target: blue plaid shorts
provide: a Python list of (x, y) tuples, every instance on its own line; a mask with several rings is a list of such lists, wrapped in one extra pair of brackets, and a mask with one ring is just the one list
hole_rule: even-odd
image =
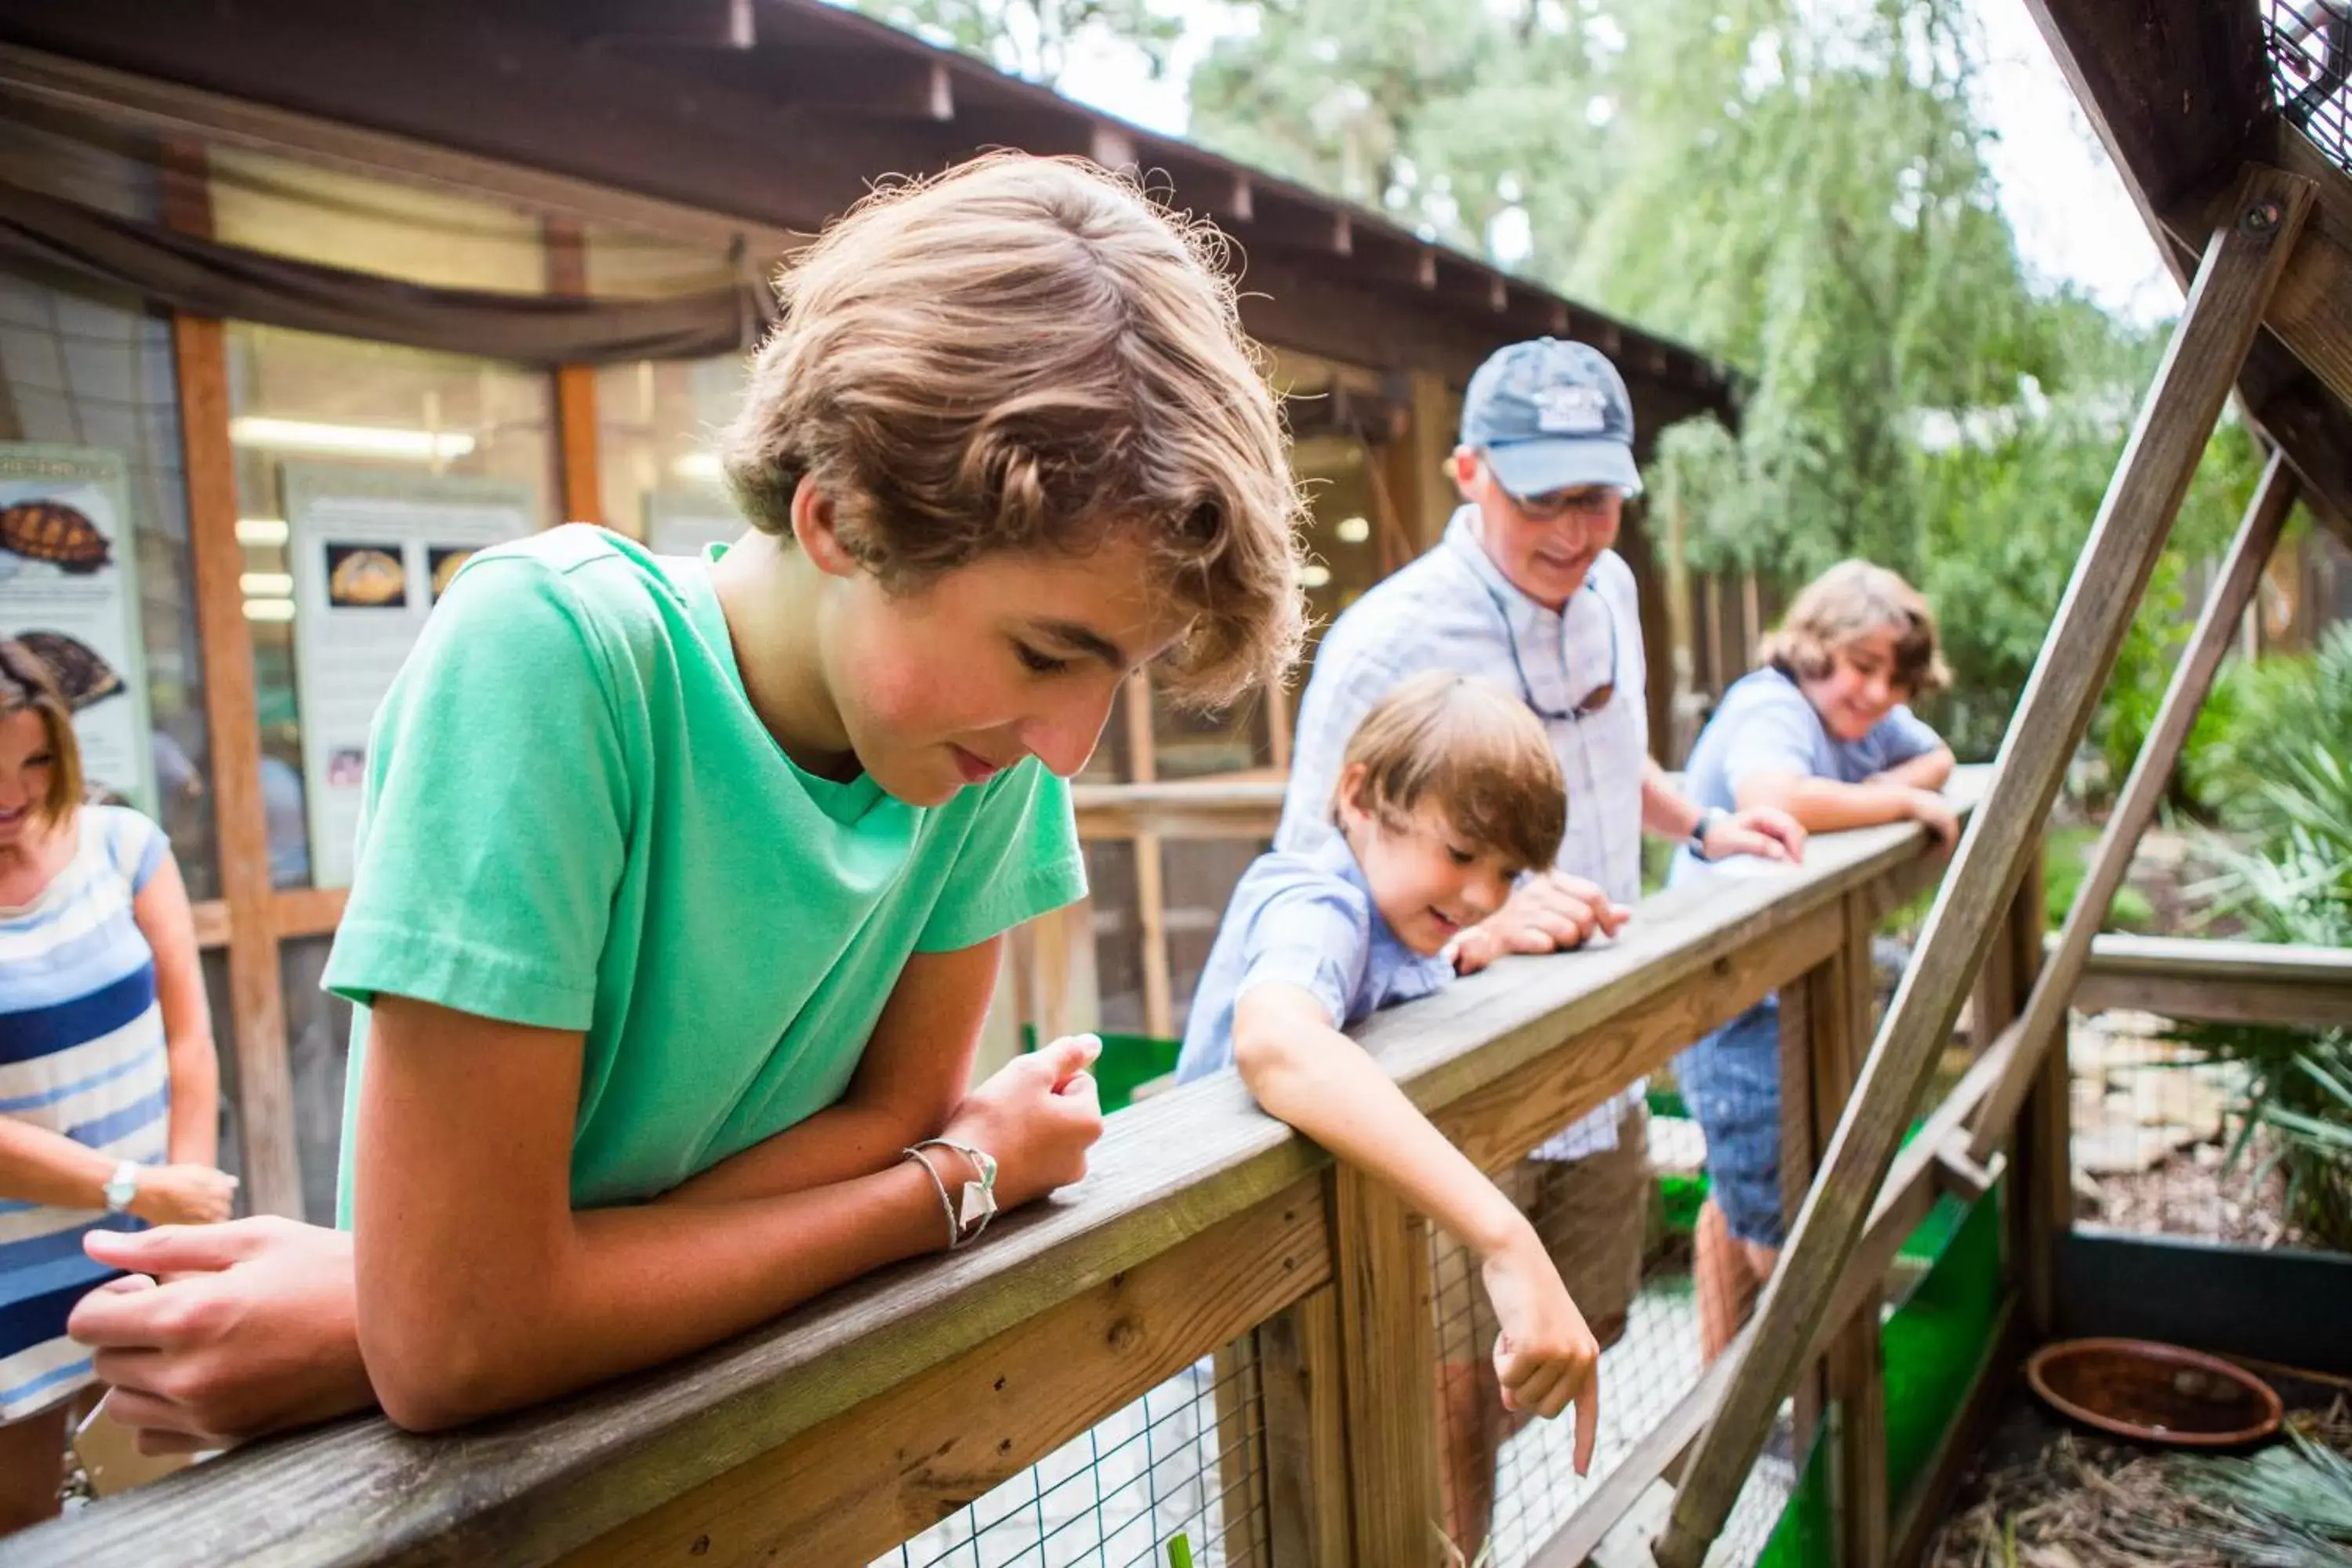
[(1780, 1078), (1778, 1000), (1769, 998), (1683, 1052), (1673, 1065), (1684, 1099), (1704, 1131), (1710, 1195), (1727, 1217), (1731, 1234), (1744, 1242), (1777, 1247), (1786, 1240), (1780, 1183)]

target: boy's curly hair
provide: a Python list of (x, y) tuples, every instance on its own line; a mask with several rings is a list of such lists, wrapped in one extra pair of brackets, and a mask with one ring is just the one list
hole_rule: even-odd
[(1911, 700), (1922, 699), (1948, 684), (1950, 673), (1940, 655), (1937, 623), (1926, 598), (1896, 573), (1864, 560), (1851, 558), (1830, 568), (1800, 591), (1779, 626), (1761, 639), (1759, 659), (1796, 679), (1819, 679), (1831, 673), (1837, 653), (1863, 637), (1890, 630), (1895, 637), (1893, 682)]
[(1515, 872), (1542, 871), (1554, 866), (1565, 831), (1568, 805), (1562, 771), (1540, 721), (1519, 697), (1483, 679), (1443, 670), (1424, 672), (1400, 684), (1369, 711), (1347, 743), (1343, 769), (1361, 763), (1365, 772), (1359, 805), (1394, 827), (1409, 820), (1424, 804), (1433, 805), (1475, 853), (1499, 855)]
[(1122, 531), (1147, 543), (1164, 594), (1193, 618), (1163, 682), (1181, 698), (1213, 706), (1289, 668), (1303, 630), (1297, 527), (1301, 510), (1280, 415), (1219, 263), (1222, 241), (1213, 229), (1161, 209), (1135, 186), (1082, 162), (999, 153), (873, 195), (789, 263), (779, 283), (787, 315), (756, 354), (747, 402), (722, 442), (728, 480), (755, 527), (789, 537), (792, 499), (803, 475), (825, 490), (844, 544), (895, 591), (1000, 551), (1084, 554)]

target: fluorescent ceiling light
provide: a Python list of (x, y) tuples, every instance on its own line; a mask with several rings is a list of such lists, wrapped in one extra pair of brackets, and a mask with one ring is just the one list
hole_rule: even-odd
[(1336, 529), (1337, 536), (1340, 541), (1349, 543), (1361, 543), (1369, 538), (1370, 530), (1369, 521), (1361, 516), (1351, 516), (1339, 521)]
[(290, 622), (295, 618), (296, 609), (295, 602), (289, 598), (252, 598), (245, 601), (242, 607), (244, 617), (249, 621), (261, 622)]
[(723, 482), (724, 475), (720, 460), (715, 453), (705, 451), (695, 451), (677, 458), (671, 465), (672, 473), (677, 478), (713, 484)]
[(275, 518), (239, 518), (236, 523), (236, 537), (241, 545), (260, 548), (279, 547), (289, 542), (290, 531), (286, 520)]
[(245, 573), (240, 575), (240, 591), (248, 598), (290, 598), (294, 588), (291, 574), (277, 573)]
[(475, 450), (476, 437), (464, 432), (321, 423), (250, 416), (231, 419), (230, 437), (236, 445), (266, 449), (304, 451), (430, 460), (460, 458)]

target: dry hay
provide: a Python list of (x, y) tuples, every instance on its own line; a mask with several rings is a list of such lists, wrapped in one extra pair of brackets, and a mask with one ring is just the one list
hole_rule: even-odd
[[(2352, 1568), (2352, 1547), (2316, 1539), (2291, 1539), (2217, 1497), (2211, 1460), (2063, 1430), (2034, 1453), (1972, 1477), (1973, 1503), (1946, 1520), (1924, 1556), (1927, 1568)], [(2296, 1429), (2339, 1455), (2352, 1455), (2352, 1407), (2340, 1398), (2327, 1413), (2302, 1412), (2290, 1418)]]

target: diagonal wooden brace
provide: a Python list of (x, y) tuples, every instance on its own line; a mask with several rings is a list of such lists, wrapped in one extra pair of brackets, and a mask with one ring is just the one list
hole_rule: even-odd
[(2021, 1049), (1980, 1110), (1967, 1150), (1978, 1164), (1990, 1159), (2006, 1136), (2049, 1050), (2063, 1037), (2065, 1014), (2101, 925), (2125, 878), (2138, 841), (2155, 816), (2178, 759), (2297, 495), (2296, 479), (2275, 453), (2266, 467), (2221, 572), (2161, 701), (2158, 714), (2097, 843), (2061, 933), (2041, 969), (2022, 1013)]
[(1699, 1440), (1655, 1556), (1663, 1568), (1696, 1568), (1723, 1524), (1800, 1365), (1795, 1351), (1813, 1341), (1911, 1115), (2031, 855), (2070, 757), (2084, 731), (2190, 479), (2315, 198), (2312, 181), (2250, 163), (2222, 225), (2211, 236), (2186, 306), (2009, 728), (1989, 789), (1968, 829), (1796, 1226), (1780, 1265), (1758, 1308), (1755, 1331), (1715, 1420)]

